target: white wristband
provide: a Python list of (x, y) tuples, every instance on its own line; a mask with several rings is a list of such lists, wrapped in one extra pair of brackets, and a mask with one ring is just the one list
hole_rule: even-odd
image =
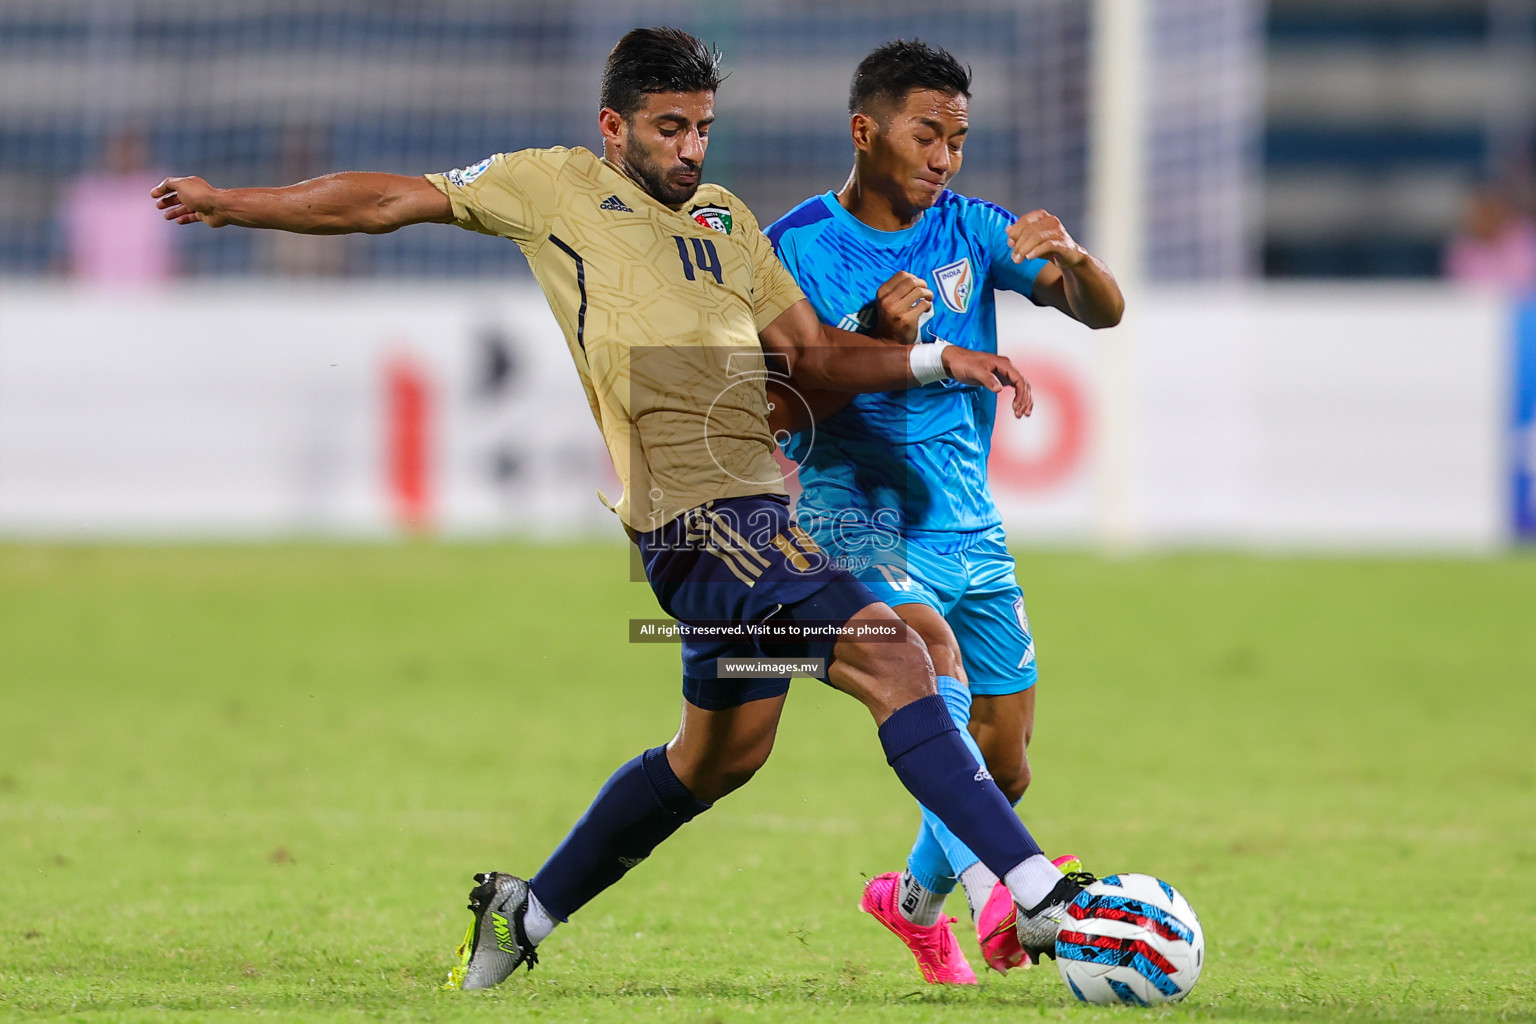
[(936, 339), (930, 343), (919, 343), (912, 346), (909, 356), (909, 367), (919, 384), (924, 385), (948, 379), (948, 374), (944, 367), (942, 353), (951, 344), (943, 339)]

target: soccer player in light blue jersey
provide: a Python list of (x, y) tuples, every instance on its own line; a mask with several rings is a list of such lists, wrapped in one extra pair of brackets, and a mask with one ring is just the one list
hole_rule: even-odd
[[(986, 476), (996, 402), (990, 391), (944, 378), (940, 354), (948, 342), (996, 352), (995, 290), (1010, 289), (1098, 329), (1119, 323), (1124, 300), (1109, 270), (1071, 239), (1057, 218), (1040, 209), (1018, 218), (997, 205), (951, 192), (946, 187), (961, 166), (968, 125), (970, 73), (948, 53), (915, 40), (881, 45), (859, 63), (849, 96), (855, 167), (841, 190), (809, 198), (767, 229), (770, 240), (825, 323), (868, 332), (881, 320), (921, 324), (918, 343), (935, 346), (931, 383), (905, 391), (849, 396), (800, 389), (793, 381), (770, 386), (776, 428), (791, 433), (785, 452), (800, 465), (799, 520), (825, 550), (866, 583), (924, 638), (934, 663), (940, 692), (978, 760), (978, 779), (989, 771), (1010, 801), (1017, 801), (1031, 780), (1026, 748), (1033, 730), (1036, 674), (1034, 646), (1020, 588)], [(905, 871), (871, 879), (860, 904), (907, 944), (928, 982), (977, 983), (940, 908), (958, 881), (966, 893), (986, 963), (1001, 972), (1028, 960), (1013, 931), (1017, 913), (1005, 886), (927, 808)], [(1059, 858), (1062, 870), (1079, 868), (1074, 858)]]

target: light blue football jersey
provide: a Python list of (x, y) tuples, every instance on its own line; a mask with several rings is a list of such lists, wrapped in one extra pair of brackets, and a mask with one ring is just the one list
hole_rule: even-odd
[[(858, 395), (840, 411), (790, 439), (784, 450), (800, 467), (802, 516), (835, 516), (854, 509), (877, 524), (916, 539), (951, 544), (1001, 522), (987, 483), (987, 464), (998, 396), (983, 388), (949, 381), (892, 392)], [(994, 290), (1007, 289), (1029, 296), (1044, 259), (1013, 263), (1006, 230), (1017, 218), (999, 206), (946, 190), (912, 227), (892, 233), (871, 228), (843, 209), (832, 192), (805, 200), (766, 230), (777, 252), (824, 322), (866, 334), (874, 323), (874, 301), (879, 286), (900, 270), (924, 277), (934, 294), (934, 315), (921, 329), (923, 343), (938, 337), (974, 350), (997, 351)]]

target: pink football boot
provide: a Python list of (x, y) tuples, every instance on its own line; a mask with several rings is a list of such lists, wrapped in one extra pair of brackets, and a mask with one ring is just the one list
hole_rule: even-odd
[[(1022, 966), (1026, 968), (1031, 965), (1016, 935), (1017, 909), (1006, 885), (999, 880), (977, 919), (976, 926), (983, 957), (987, 965), (1000, 973), (1005, 973), (1012, 968)], [(1053, 859), (1052, 863), (1065, 874), (1082, 870), (1081, 859), (1074, 855), (1065, 855)]]
[(964, 956), (950, 927), (956, 918), (941, 916), (935, 925), (925, 927), (915, 925), (902, 916), (897, 903), (900, 876), (896, 873), (886, 873), (871, 879), (866, 883), (859, 905), (860, 910), (870, 914), (905, 943), (916, 959), (918, 967), (925, 981), (935, 984), (979, 984), (976, 975)]

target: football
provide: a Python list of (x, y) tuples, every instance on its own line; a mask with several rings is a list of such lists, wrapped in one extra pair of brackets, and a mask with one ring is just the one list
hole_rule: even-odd
[(1201, 974), (1205, 941), (1198, 917), (1186, 899), (1168, 883), (1145, 874), (1129, 873), (1109, 876), (1092, 883), (1069, 905), (1055, 948), (1056, 964), (1063, 980), (1079, 1001), (1094, 1004), (1149, 1005), (1180, 1000), (1190, 992)]

